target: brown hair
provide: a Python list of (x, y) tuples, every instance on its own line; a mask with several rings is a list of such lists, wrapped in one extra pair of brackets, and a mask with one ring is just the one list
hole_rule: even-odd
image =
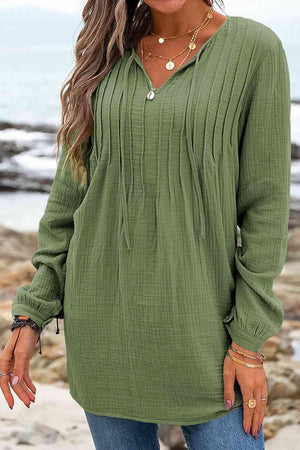
[[(62, 110), (61, 115), (61, 125), (56, 135), (57, 153), (58, 158), (60, 144), (68, 149), (63, 168), (70, 158), (72, 172), (76, 180), (81, 179), (85, 185), (87, 181), (87, 172), (84, 160), (87, 153), (94, 125), (94, 119), (92, 106), (93, 94), (101, 81), (120, 56), (124, 55), (124, 49), (134, 47), (139, 40), (151, 30), (151, 11), (148, 5), (138, 0), (88, 0), (83, 10), (82, 16), (84, 24), (77, 38), (75, 49), (75, 65), (68, 78), (63, 85), (60, 94)], [(208, 5), (212, 5), (216, 1), (204, 0)]]

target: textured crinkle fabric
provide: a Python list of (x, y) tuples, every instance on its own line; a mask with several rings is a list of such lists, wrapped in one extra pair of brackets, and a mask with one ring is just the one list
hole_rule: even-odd
[[(185, 65), (176, 70), (156, 91), (152, 101), (146, 97), (152, 85), (134, 49), (127, 49), (98, 86), (93, 95), (95, 124), (88, 155), (89, 183), (85, 188), (73, 180), (69, 165), (62, 171), (66, 148), (62, 153), (46, 208), (39, 225), (39, 246), (31, 260), (37, 271), (30, 285), (18, 288), (12, 307), (12, 314), (26, 314), (43, 327), (59, 314), (64, 318), (68, 376), (71, 396), (84, 408), (92, 413), (160, 423), (193, 424), (204, 422), (227, 414), (223, 399), (223, 364), (227, 348), (232, 340), (249, 350), (259, 351), (268, 338), (278, 333), (284, 317), (282, 304), (272, 290), (274, 280), (283, 268), (287, 251), (291, 154), (290, 135), (290, 83), (286, 55), (279, 37), (271, 29), (259, 22), (240, 16), (229, 16), (221, 26)], [(241, 390), (236, 382), (234, 409), (242, 405)], [(241, 228), (241, 245), (237, 240), (237, 227)]]

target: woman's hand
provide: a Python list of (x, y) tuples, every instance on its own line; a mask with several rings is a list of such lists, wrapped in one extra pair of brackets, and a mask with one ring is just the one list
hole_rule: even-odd
[[(224, 383), (224, 401), (227, 410), (234, 404), (234, 383), (236, 378), (240, 386), (243, 398), (243, 402), (248, 402), (249, 398), (254, 398), (256, 401), (256, 406), (253, 408), (249, 408), (245, 403), (243, 406), (244, 415), (243, 424), (244, 429), (247, 434), (251, 433), (256, 438), (258, 437), (265, 413), (266, 407), (266, 401), (261, 400), (261, 397), (267, 395), (267, 387), (266, 374), (264, 368), (250, 368), (235, 362), (226, 354), (224, 361), (223, 371)], [(256, 360), (231, 352), (235, 357), (245, 362), (253, 364), (262, 364), (258, 359)], [(258, 355), (257, 354), (238, 345), (234, 342), (232, 342), (233, 347), (252, 356)], [(231, 402), (230, 404), (226, 402)]]
[[(8, 375), (0, 376), (0, 386), (9, 407), (12, 409), (14, 404), (14, 399), (10, 387), (11, 386), (20, 399), (29, 409), (31, 402), (35, 402), (35, 397), (36, 389), (29, 375), (29, 362), (34, 352), (35, 347), (38, 340), (38, 332), (28, 326), (24, 326), (20, 328), (15, 328), (12, 332), (11, 336), (3, 350), (0, 356), (0, 371)], [(8, 374), (13, 371), (13, 376)], [(15, 345), (16, 339), (17, 340), (16, 347)]]

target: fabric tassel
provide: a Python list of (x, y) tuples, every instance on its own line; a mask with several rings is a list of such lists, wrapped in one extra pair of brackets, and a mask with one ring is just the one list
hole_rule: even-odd
[(187, 138), (187, 142), (190, 161), (192, 172), (194, 186), (196, 191), (198, 212), (197, 210), (197, 225), (200, 229), (200, 233), (204, 239), (206, 236), (206, 232), (204, 210), (202, 192), (200, 184), (194, 157), (194, 152), (192, 143), (191, 126), (191, 104), (190, 97), (194, 96), (195, 90), (195, 85), (197, 70), (197, 65), (200, 54), (200, 52), (197, 56), (193, 69), (192, 79), (189, 90), (188, 95), (186, 110), (186, 118)]

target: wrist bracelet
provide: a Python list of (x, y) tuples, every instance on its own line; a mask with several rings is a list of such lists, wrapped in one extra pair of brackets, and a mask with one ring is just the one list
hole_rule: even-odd
[[(12, 322), (11, 327), (10, 327), (12, 332), (15, 328), (20, 328), (20, 329), (25, 326), (29, 326), (33, 329), (37, 330), (39, 334), (38, 338), (39, 346), (39, 353), (42, 354), (41, 345), (41, 341), (40, 337), (42, 329), (38, 324), (28, 317), (27, 316), (23, 316), (15, 315)], [(19, 331), (18, 336), (15, 342), (15, 344), (13, 350), (14, 351), (18, 338), (19, 338), (20, 330)]]
[(263, 362), (260, 364), (254, 364), (248, 363), (237, 358), (236, 358), (232, 355), (231, 355), (229, 351), (227, 351), (227, 355), (235, 362), (241, 365), (243, 365), (250, 368), (262, 368), (263, 366)]
[(253, 359), (265, 360), (266, 359), (266, 355), (264, 353), (260, 352), (259, 351), (258, 355), (252, 356), (254, 355), (250, 355), (239, 350), (232, 346), (232, 344), (230, 344), (230, 346), (228, 348), (235, 352), (247, 357)]

